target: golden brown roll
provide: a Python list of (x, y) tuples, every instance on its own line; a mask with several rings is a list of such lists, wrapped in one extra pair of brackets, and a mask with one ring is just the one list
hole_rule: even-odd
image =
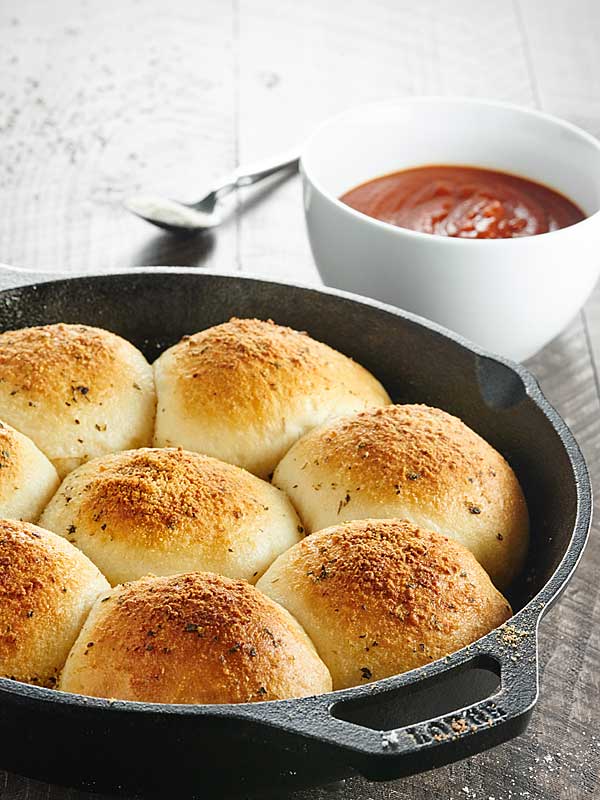
[(154, 365), (158, 402), (154, 445), (159, 446), (179, 446), (216, 457), (244, 468), (266, 479), (293, 442), (313, 427), (333, 417), (390, 402), (388, 395), (376, 379), (362, 367), (340, 353), (300, 332), (265, 321), (253, 319), (233, 319), (228, 322), (187, 337), (161, 355)]
[(0, 517), (35, 522), (45, 506), (58, 487), (60, 482), (55, 468), (46, 457), (33, 443), (30, 439), (5, 423), (0, 422)]
[(86, 460), (105, 453), (151, 444), (155, 409), (155, 396), (152, 371), (144, 357), (134, 346), (117, 335), (101, 329), (82, 325), (55, 324), (0, 333), (0, 417), (32, 440), (53, 463), (61, 477)]
[(113, 585), (150, 574), (163, 575), (193, 571), (210, 571), (254, 582), (277, 556), (302, 538), (303, 529), (290, 501), (283, 492), (242, 469), (206, 456), (177, 449), (139, 449), (94, 459), (69, 474), (43, 514), (40, 523), (78, 546), (102, 571)]
[(118, 587), (96, 603), (69, 656), (61, 677), (60, 688), (65, 691), (102, 697), (162, 703), (233, 703), (290, 698), (325, 692), (331, 689), (330, 675), (300, 625), (282, 608), (247, 583), (207, 573), (194, 573), (165, 577), (150, 577)]
[(367, 411), (331, 423), (309, 433), (293, 446), (276, 469), (272, 482), (289, 494), (308, 532), (353, 519), (378, 518), (405, 518), (424, 528), (437, 531), (458, 540), (472, 552), (499, 588), (505, 589), (522, 568), (528, 545), (528, 512), (522, 491), (513, 471), (501, 455), (457, 418), (441, 410), (421, 405), (396, 405)]
[(60, 671), (90, 609), (98, 596), (109, 588), (109, 584), (94, 565), (78, 550), (65, 540), (46, 530), (25, 522), (2, 519), (0, 523), (0, 676), (48, 687), (55, 686)]
[(459, 649), (476, 640), (508, 619), (512, 613), (509, 604), (495, 588), (482, 568), (468, 551), (457, 542), (437, 533), (421, 530), (406, 520), (362, 520), (326, 529), (308, 537), (278, 558), (257, 584), (257, 588), (285, 607), (303, 626), (332, 675), (334, 688), (338, 689), (376, 680), (421, 666)]

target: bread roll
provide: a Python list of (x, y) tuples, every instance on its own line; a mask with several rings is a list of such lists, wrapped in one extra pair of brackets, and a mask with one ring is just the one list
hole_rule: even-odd
[(512, 613), (509, 605), (471, 554), (459, 543), (437, 533), (421, 530), (406, 520), (363, 520), (325, 529), (308, 537), (278, 558), (257, 584), (258, 588), (289, 610), (303, 626), (332, 675), (334, 688), (340, 689), (379, 679), (421, 666), (466, 646), (507, 620)]
[(161, 355), (154, 365), (158, 404), (154, 444), (158, 446), (179, 446), (216, 457), (245, 468), (262, 478), (267, 478), (292, 443), (310, 429), (333, 417), (390, 402), (388, 395), (376, 379), (362, 367), (340, 353), (302, 333), (269, 321), (233, 319), (229, 322), (186, 337)]
[(240, 468), (203, 455), (176, 449), (139, 449), (103, 457), (79, 467), (68, 476), (42, 516), (40, 523), (78, 546), (102, 571), (113, 585), (150, 574), (165, 575), (198, 570), (214, 572), (254, 582), (277, 556), (302, 538), (303, 530), (291, 503), (284, 493)]
[(353, 519), (376, 518), (406, 518), (418, 525), (457, 539), (473, 553), (499, 588), (505, 589), (522, 568), (528, 545), (528, 512), (522, 491), (513, 471), (501, 455), (457, 418), (441, 410), (420, 405), (396, 405), (369, 411), (335, 421), (306, 435), (290, 450), (276, 469), (273, 482), (289, 494), (308, 532)]
[(55, 468), (31, 440), (8, 425), (0, 421), (0, 517), (17, 519), (33, 522), (37, 520), (44, 507), (57, 489), (60, 482)]
[(83, 325), (56, 324), (0, 333), (0, 417), (33, 440), (52, 462), (61, 477), (86, 460), (102, 454), (151, 444), (155, 407), (155, 398), (152, 371), (142, 354), (130, 343), (108, 331)]
[(206, 573), (195, 573), (166, 577), (150, 577), (117, 587), (108, 597), (98, 601), (71, 652), (62, 674), (60, 688), (65, 691), (101, 697), (164, 703), (233, 703), (290, 698), (325, 692), (331, 689), (330, 675), (301, 627), (286, 611), (245, 582)]
[(60, 671), (90, 609), (98, 596), (109, 588), (109, 584), (94, 565), (79, 551), (64, 539), (29, 523), (2, 519), (0, 523), (0, 676), (48, 687), (55, 686)]

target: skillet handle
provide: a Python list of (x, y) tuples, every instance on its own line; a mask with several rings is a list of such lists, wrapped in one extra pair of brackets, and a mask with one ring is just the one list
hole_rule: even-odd
[[(378, 684), (366, 685), (360, 695), (327, 702), (327, 694), (311, 699), (304, 712), (285, 715), (286, 730), (333, 747), (332, 755), (371, 780), (388, 780), (414, 774), (464, 758), (508, 740), (524, 730), (538, 697), (537, 620), (527, 627), (514, 621), (489, 634), (483, 641), (442, 660)], [(475, 667), (494, 672), (500, 679), (500, 688), (495, 693), (464, 708), (424, 720), (386, 729), (386, 723), (390, 721), (390, 708), (403, 710), (403, 698), (429, 690), (445, 693), (445, 682), (462, 673), (463, 684), (469, 683), (469, 674)]]

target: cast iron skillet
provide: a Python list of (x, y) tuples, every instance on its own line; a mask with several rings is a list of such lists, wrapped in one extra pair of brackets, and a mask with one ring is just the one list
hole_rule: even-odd
[(356, 359), (382, 380), (395, 401), (417, 401), (439, 406), (459, 416), (508, 458), (524, 488), (531, 516), (532, 539), (527, 569), (508, 594), (516, 613), (510, 623), (451, 656), (405, 674), (331, 694), (288, 701), (222, 706), (167, 706), (86, 698), (0, 679), (0, 767), (47, 781), (108, 791), (181, 794), (198, 791), (210, 797), (268, 789), (280, 796), (285, 787), (320, 784), (356, 772), (376, 781), (423, 771), (464, 757), (512, 738), (524, 729), (538, 697), (537, 630), (540, 618), (566, 585), (582, 553), (590, 525), (591, 490), (585, 463), (571, 433), (526, 369), (488, 355), (447, 331), (389, 306), (332, 290), (318, 290), (241, 277), (172, 268), (152, 268), (119, 274), (48, 281), (48, 276), (4, 271), (0, 277), (0, 330), (60, 321), (94, 324), (111, 330), (134, 342), (151, 360), (180, 337), (236, 316), (267, 318), (305, 331)]

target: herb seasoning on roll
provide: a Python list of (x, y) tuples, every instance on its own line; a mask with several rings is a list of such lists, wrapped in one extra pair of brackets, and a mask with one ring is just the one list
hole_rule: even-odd
[(440, 533), (421, 528), (404, 519), (371, 519), (353, 521), (330, 527), (308, 536), (276, 559), (257, 584), (257, 588), (286, 609), (303, 626), (331, 674), (334, 689), (343, 689), (420, 667), (471, 643), (508, 620), (512, 613), (511, 607), (470, 552), (460, 543)]
[(569, 199), (551, 188), (528, 179), (507, 173), (468, 166), (431, 165), (413, 168), (381, 176), (361, 184), (342, 195), (341, 201), (364, 214), (396, 226), (424, 233), (456, 238), (483, 239), (516, 238), (550, 232), (572, 225), (586, 218), (583, 211)]
[(495, 449), (460, 420), (442, 410), (421, 405), (389, 405), (333, 420), (311, 431), (293, 445), (275, 470), (273, 483), (288, 494), (309, 534), (351, 520), (375, 518), (406, 519), (427, 530), (435, 530), (460, 542), (471, 551), (500, 589), (506, 589), (522, 569), (528, 548), (529, 524), (527, 505), (517, 478), (510, 466)]

